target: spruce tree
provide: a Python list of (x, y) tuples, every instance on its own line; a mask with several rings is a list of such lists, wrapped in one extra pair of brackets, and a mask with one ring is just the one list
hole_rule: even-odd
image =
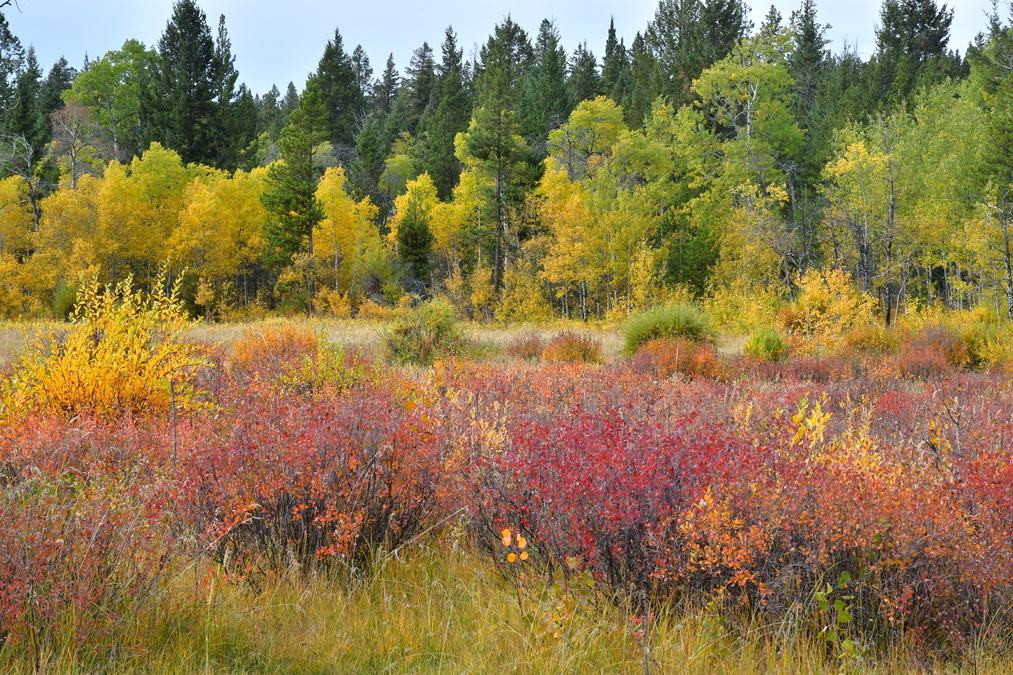
[(523, 134), (534, 144), (543, 143), (551, 130), (557, 128), (564, 123), (575, 105), (566, 86), (567, 64), (566, 52), (561, 46), (558, 30), (550, 20), (542, 20), (535, 46), (533, 62), (525, 86), (522, 108), (523, 120)]
[(385, 116), (390, 113), (396, 95), (400, 85), (400, 77), (395, 65), (392, 52), (388, 57), (385, 68), (381, 76), (372, 92), (373, 96), (373, 108), (378, 111), (381, 115)]
[(586, 100), (592, 100), (603, 93), (603, 87), (601, 77), (598, 70), (597, 60), (592, 52), (587, 48), (587, 44), (583, 43), (577, 47), (571, 58), (567, 86), (569, 90), (571, 99), (576, 104)]
[(231, 51), (231, 45), (225, 25), (225, 17), (221, 15), (215, 47), (214, 69), (212, 73), (215, 119), (211, 134), (215, 152), (214, 166), (230, 171), (249, 165), (252, 159), (250, 149), (257, 133), (257, 114), (252, 95), (244, 85), (237, 86), (239, 74), (235, 67), (235, 57)]
[(328, 42), (318, 65), (315, 78), (320, 89), (324, 107), (328, 118), (328, 138), (337, 150), (354, 146), (357, 129), (356, 120), (365, 108), (365, 96), (357, 80), (356, 70), (351, 57), (344, 51), (342, 35), (336, 28), (334, 38)]
[(404, 107), (406, 130), (412, 133), (416, 131), (433, 98), (436, 81), (435, 63), (432, 49), (426, 42), (414, 51), (404, 81)]
[(281, 94), (276, 84), (272, 86), (271, 90), (263, 96), (259, 103), (259, 128), (265, 133), (271, 142), (277, 142), (284, 124), (281, 102)]
[(631, 80), (629, 97), (625, 104), (626, 124), (632, 128), (639, 128), (650, 111), (654, 102), (661, 94), (658, 84), (660, 80), (657, 62), (649, 48), (645, 39), (642, 34), (638, 33), (631, 44), (630, 53), (630, 76)]
[(618, 39), (613, 18), (610, 23), (602, 67), (602, 84), (605, 95), (621, 105), (627, 105), (631, 94), (632, 86), (632, 76), (631, 65), (628, 51), (622, 41)]
[(427, 217), (415, 199), (409, 199), (406, 210), (398, 226), (397, 234), (398, 252), (410, 285), (422, 290), (431, 281), (432, 265), (431, 260), (434, 237), (430, 229)]
[(142, 109), (149, 121), (147, 125), (150, 141), (157, 141), (178, 152), (185, 163), (215, 164), (217, 157), (215, 137), (216, 116), (215, 95), (215, 82), (217, 71), (215, 42), (204, 13), (193, 0), (176, 0), (171, 17), (158, 43), (159, 58), (151, 92), (142, 102)]
[(461, 164), (455, 155), (454, 142), (457, 134), (466, 130), (471, 116), (471, 103), (464, 80), (463, 51), (458, 48), (456, 33), (448, 26), (442, 48), (442, 61), (438, 67), (434, 99), (430, 107), (431, 112), (425, 116), (419, 130), (416, 160), (419, 173), (428, 172), (437, 188), (440, 199), (447, 200), (452, 196), (452, 192), (459, 179)]
[(322, 88), (315, 77), (311, 77), (300, 98), (298, 106), (292, 113), (278, 143), (282, 161), (272, 164), (268, 172), (266, 188), (260, 199), (271, 216), (265, 229), (269, 245), (265, 257), (268, 264), (281, 267), (290, 264), (294, 255), (304, 251), (313, 255), (313, 229), (324, 217), (323, 208), (316, 196), (320, 173), (313, 163), (314, 149), (328, 138), (330, 120), (327, 115)]

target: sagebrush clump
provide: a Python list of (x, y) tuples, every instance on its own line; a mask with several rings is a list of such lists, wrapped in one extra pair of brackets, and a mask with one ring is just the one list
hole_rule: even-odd
[(450, 304), (443, 299), (437, 298), (421, 304), (414, 308), (400, 310), (396, 319), (383, 336), (383, 341), (386, 357), (392, 362), (405, 365), (429, 365), (442, 356), (452, 355), (461, 351), (466, 345), (456, 312)]

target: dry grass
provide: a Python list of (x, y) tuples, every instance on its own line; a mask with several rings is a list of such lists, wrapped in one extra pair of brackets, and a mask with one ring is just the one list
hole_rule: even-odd
[[(200, 324), (190, 332), (194, 339), (212, 343), (223, 343), (227, 348), (249, 331), (255, 332), (273, 324), (295, 322), (299, 325), (308, 327), (322, 335), (332, 344), (356, 348), (374, 356), (382, 353), (381, 338), (387, 324), (381, 321), (350, 319), (307, 319), (273, 319), (248, 323)], [(588, 325), (580, 323), (559, 323), (542, 326), (502, 326), (472, 323), (468, 323), (464, 325), (465, 336), (486, 352), (501, 353), (506, 345), (523, 333), (536, 333), (547, 342), (560, 333), (569, 330), (585, 335), (601, 342), (606, 361), (617, 358), (622, 347), (622, 335), (616, 327)]]
[[(392, 558), (371, 579), (351, 585), (321, 576), (269, 581), (257, 591), (247, 584), (208, 584), (193, 598), (194, 573), (185, 572), (158, 605), (141, 614), (122, 641), (135, 647), (106, 650), (101, 658), (78, 660), (49, 653), (42, 671), (53, 674), (102, 673), (187, 675), (219, 673), (248, 674), (387, 673), (391, 674), (512, 673), (524, 675), (682, 673), (692, 675), (772, 673), (816, 675), (858, 672), (883, 674), (953, 672), (952, 668), (922, 664), (901, 650), (877, 662), (843, 663), (828, 654), (824, 646), (777, 627), (726, 623), (703, 611), (656, 619), (648, 635), (649, 661), (645, 672), (643, 649), (624, 613), (608, 603), (590, 604), (564, 616), (562, 640), (555, 640), (546, 626), (556, 606), (541, 590), (520, 595), (483, 560), (452, 541), (440, 549), (424, 548)], [(12, 651), (0, 649), (4, 674), (27, 675), (32, 669)], [(1010, 664), (976, 664), (977, 673), (1008, 673)]]

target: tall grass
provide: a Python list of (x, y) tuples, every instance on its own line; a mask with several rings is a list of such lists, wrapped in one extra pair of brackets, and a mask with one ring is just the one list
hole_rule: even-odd
[[(743, 610), (737, 619), (704, 609), (689, 611), (671, 605), (652, 620), (642, 643), (636, 634), (637, 624), (622, 610), (601, 600), (560, 612), (549, 587), (519, 591), (460, 541), (450, 540), (439, 548), (424, 547), (379, 561), (375, 573), (359, 583), (295, 574), (256, 585), (226, 581), (214, 567), (185, 567), (160, 596), (114, 637), (114, 645), (88, 645), (74, 657), (60, 647), (74, 643), (67, 634), (40, 658), (40, 671), (54, 675), (103, 674), (150, 675), (376, 673), (415, 675), (462, 673), (516, 673), (525, 675), (683, 673), (691, 675), (771, 673), (798, 674), (953, 672), (939, 665), (918, 662), (901, 647), (877, 662), (841, 663), (818, 638), (781, 625), (760, 625)], [(28, 675), (36, 672), (27, 654), (12, 646), (0, 647), (0, 670), (11, 675)], [(979, 674), (1008, 672), (1013, 662), (994, 659), (973, 664)], [(559, 639), (553, 638), (553, 626), (563, 626)]]

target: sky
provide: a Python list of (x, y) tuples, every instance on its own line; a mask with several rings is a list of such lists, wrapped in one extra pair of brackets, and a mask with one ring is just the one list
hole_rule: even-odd
[[(414, 49), (427, 41), (438, 54), (446, 26), (453, 26), (468, 59), (507, 13), (533, 36), (544, 17), (555, 21), (568, 52), (584, 41), (601, 58), (610, 18), (614, 17), (618, 33), (629, 45), (636, 33), (644, 30), (657, 8), (658, 0), (431, 0), (424, 2), (401, 0), (198, 0), (216, 31), (218, 16), (224, 13), (241, 79), (256, 93), (265, 93), (275, 83), (282, 91), (290, 80), (300, 87), (315, 68), (326, 43), (339, 28), (348, 52), (361, 43), (378, 75), (391, 52), (402, 75)], [(170, 17), (173, 0), (17, 0), (17, 5), (3, 10), (13, 31), (25, 45), (33, 45), (45, 70), (63, 55), (74, 67), (81, 67), (86, 52), (92, 59), (120, 46), (129, 38), (154, 46)], [(875, 46), (874, 28), (878, 21), (881, 0), (817, 0), (819, 22), (832, 24), (828, 35), (835, 53), (847, 44), (867, 58)], [(956, 0), (947, 4), (955, 10), (950, 46), (964, 52), (968, 43), (986, 27), (985, 13), (991, 8), (990, 0)], [(752, 18), (757, 27), (770, 6), (769, 0), (754, 0)], [(786, 20), (801, 0), (777, 0), (773, 2)]]

